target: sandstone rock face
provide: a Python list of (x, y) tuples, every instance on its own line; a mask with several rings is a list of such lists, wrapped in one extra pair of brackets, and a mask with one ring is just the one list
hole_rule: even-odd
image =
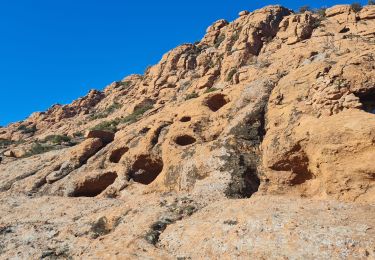
[[(3, 157), (0, 166), (0, 258), (8, 259), (69, 258), (77, 259), (144, 258), (159, 259), (194, 258), (300, 258), (311, 259), (374, 258), (375, 200), (375, 61), (373, 6), (367, 6), (356, 14), (348, 4), (327, 9), (325, 18), (310, 12), (296, 14), (282, 6), (268, 6), (250, 13), (241, 12), (238, 19), (230, 23), (221, 19), (207, 29), (207, 33), (199, 43), (180, 45), (164, 55), (159, 63), (148, 68), (143, 75), (131, 75), (109, 85), (102, 91), (93, 91), (69, 105), (55, 105), (46, 112), (35, 113), (25, 120), (0, 129), (0, 153)], [(56, 143), (45, 142), (51, 135)]]
[(359, 18), (363, 20), (370, 19), (375, 19), (375, 6), (373, 5), (370, 5), (366, 6), (361, 10), (359, 14)]
[(114, 133), (107, 131), (95, 130), (91, 130), (86, 133), (86, 138), (96, 138), (100, 139), (103, 143), (107, 144), (113, 141), (115, 136)]
[(282, 40), (288, 44), (294, 44), (300, 41), (310, 38), (316, 24), (319, 19), (309, 12), (305, 12), (307, 13), (288, 16), (282, 21), (280, 25), (280, 29), (278, 35)]

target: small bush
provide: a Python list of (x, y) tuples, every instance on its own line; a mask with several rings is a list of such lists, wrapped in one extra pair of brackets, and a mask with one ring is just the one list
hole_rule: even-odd
[(13, 141), (5, 139), (0, 139), (0, 148), (6, 148), (15, 142), (13, 142)]
[(45, 153), (50, 151), (54, 149), (54, 146), (44, 145), (40, 143), (37, 142), (33, 144), (30, 149), (25, 155), (24, 157), (28, 157), (39, 154)]
[(299, 13), (304, 13), (308, 11), (312, 11), (311, 10), (310, 6), (306, 5), (305, 6), (301, 6), (299, 9)]
[(185, 100), (193, 99), (198, 97), (199, 95), (195, 92), (193, 92), (191, 93), (187, 95), (186, 94)]
[(24, 125), (21, 125), (16, 129), (22, 132), (21, 133), (25, 134), (29, 134), (30, 133), (34, 134), (37, 130), (36, 126), (34, 125), (30, 127), (28, 127)]
[(71, 138), (65, 135), (51, 135), (47, 136), (44, 140), (44, 142), (49, 142), (56, 145), (59, 144), (61, 144), (65, 142), (65, 143), (69, 143), (71, 140)]
[(121, 123), (133, 123), (139, 120), (142, 115), (147, 111), (153, 108), (153, 105), (149, 104), (147, 105), (146, 105), (137, 109), (131, 114), (121, 120)]
[(231, 37), (231, 42), (235, 42), (239, 39), (240, 33), (239, 32), (235, 32)]
[(204, 92), (206, 93), (210, 93), (218, 90), (217, 88), (212, 87), (208, 89)]
[(368, 0), (368, 5), (375, 5), (375, 0)]
[(354, 12), (358, 12), (362, 10), (362, 6), (359, 2), (355, 2), (351, 4), (351, 7)]
[(315, 10), (314, 9), (314, 13), (315, 13), (321, 16), (321, 17), (325, 17), (326, 16), (326, 12), (327, 8), (323, 7), (322, 7), (320, 8), (319, 8)]
[(116, 87), (114, 88), (118, 88), (123, 87), (125, 88), (130, 86), (131, 82), (129, 81), (120, 81), (116, 82)]
[(119, 120), (117, 119), (110, 121), (105, 121), (100, 123), (91, 129), (94, 130), (100, 130), (105, 131), (116, 132), (117, 130), (117, 125), (119, 124)]
[(237, 73), (237, 69), (236, 68), (232, 68), (228, 74), (226, 78), (227, 83), (228, 82), (232, 80), (234, 75)]
[(220, 34), (215, 40), (214, 43), (215, 48), (218, 48), (225, 39), (225, 35), (224, 34)]
[(111, 114), (122, 107), (122, 104), (120, 104), (116, 102), (113, 103), (113, 104), (108, 107), (102, 112), (94, 114), (89, 117), (90, 120), (94, 120), (108, 117)]
[(149, 104), (135, 110), (133, 113), (123, 118), (117, 118), (111, 121), (105, 121), (100, 123), (91, 129), (94, 130), (102, 130), (106, 131), (115, 132), (117, 131), (117, 126), (121, 123), (133, 123), (139, 120), (142, 115), (147, 111), (153, 108), (153, 105)]
[(122, 107), (122, 104), (120, 104), (116, 102), (113, 103), (113, 104), (106, 108), (104, 112), (110, 114), (119, 109)]

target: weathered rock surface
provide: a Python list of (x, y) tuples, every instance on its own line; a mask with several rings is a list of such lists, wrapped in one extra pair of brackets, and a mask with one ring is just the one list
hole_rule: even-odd
[(2, 160), (0, 166), (0, 259), (70, 258), (84, 259), (179, 258), (262, 258), (266, 259), (295, 258), (313, 259), (374, 258), (375, 198), (375, 31), (374, 6), (367, 6), (357, 13), (348, 4), (327, 9), (325, 18), (315, 13), (294, 14), (291, 10), (280, 6), (269, 6), (250, 13), (242, 12), (234, 22), (219, 20), (207, 29), (207, 33), (199, 43), (181, 45), (164, 55), (159, 63), (147, 69), (144, 75), (132, 75), (111, 84), (102, 91), (93, 91), (69, 105), (55, 105), (46, 112), (35, 113), (25, 120), (0, 129), (0, 151)]

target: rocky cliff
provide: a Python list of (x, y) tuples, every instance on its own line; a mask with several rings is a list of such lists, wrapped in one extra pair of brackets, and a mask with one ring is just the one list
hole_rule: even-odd
[(252, 12), (242, 11), (234, 22), (220, 20), (211, 25), (201, 42), (181, 45), (167, 53), (158, 64), (148, 68), (143, 75), (132, 75), (111, 84), (102, 91), (93, 90), (86, 96), (68, 105), (55, 105), (45, 112), (35, 113), (25, 120), (0, 129), (0, 150), (2, 154), (0, 166), (0, 258), (95, 259), (163, 258), (167, 259), (226, 258), (298, 258), (312, 259), (375, 258), (375, 5), (369, 5), (358, 11), (344, 4), (318, 12), (297, 13), (280, 6), (269, 6)]

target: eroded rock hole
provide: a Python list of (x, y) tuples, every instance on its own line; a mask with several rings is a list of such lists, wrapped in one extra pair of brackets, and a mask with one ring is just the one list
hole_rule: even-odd
[(240, 168), (235, 170), (232, 174), (232, 180), (230, 184), (225, 192), (225, 194), (228, 198), (237, 199), (245, 198), (249, 198), (258, 191), (260, 184), (260, 180), (258, 176), (257, 164), (257, 160), (256, 156), (251, 156), (250, 154), (248, 158), (246, 158), (242, 154), (239, 158), (239, 164)]
[(214, 112), (218, 111), (221, 108), (228, 103), (228, 100), (227, 100), (225, 95), (221, 94), (217, 94), (208, 98), (206, 102), (207, 106)]
[(346, 27), (345, 27), (338, 32), (340, 33), (346, 33), (350, 31), (350, 29)]
[(244, 184), (245, 184), (244, 188), (242, 192), (243, 197), (249, 198), (253, 194), (258, 191), (260, 184), (260, 180), (257, 174), (257, 170), (250, 167), (247, 167), (244, 173)]
[(111, 163), (117, 163), (121, 160), (122, 156), (130, 149), (127, 147), (122, 147), (124, 148), (120, 148), (113, 151), (112, 152), (109, 159)]
[(142, 155), (135, 161), (129, 173), (129, 179), (135, 180), (134, 181), (142, 184), (147, 185), (151, 183), (155, 180), (162, 170), (163, 168), (163, 163), (161, 159), (159, 158), (151, 158), (150, 156), (146, 155)]
[(177, 144), (181, 146), (186, 146), (192, 144), (196, 142), (196, 139), (194, 137), (187, 135), (184, 135), (176, 137), (175, 142)]
[(117, 177), (118, 176), (116, 172), (109, 172), (95, 178), (90, 179), (86, 179), (81, 185), (77, 187), (73, 194), (73, 197), (94, 197), (98, 195), (104, 191), (107, 187), (114, 183)]
[(180, 121), (181, 122), (187, 122), (191, 121), (191, 117), (189, 116), (185, 116), (181, 118)]
[(375, 90), (374, 92), (369, 94), (363, 95), (359, 95), (360, 101), (362, 103), (362, 107), (364, 111), (374, 114), (375, 114)]

